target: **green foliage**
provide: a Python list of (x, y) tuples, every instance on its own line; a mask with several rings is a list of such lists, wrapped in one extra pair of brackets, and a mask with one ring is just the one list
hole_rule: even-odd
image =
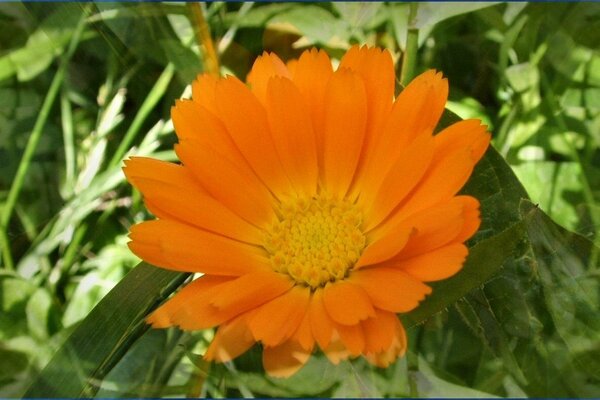
[[(263, 374), (258, 347), (232, 363), (214, 366), (200, 359), (213, 332), (186, 333), (176, 330), (149, 330), (143, 321), (148, 312), (179, 287), (187, 277), (142, 264), (126, 247), (129, 225), (150, 218), (138, 193), (125, 183), (120, 160), (133, 154), (175, 161), (172, 146), (175, 141), (169, 111), (176, 98), (189, 95), (189, 83), (204, 67), (185, 3), (112, 3), (70, 4), (0, 3), (0, 214), (9, 216), (5, 227), (0, 222), (0, 397), (37, 396), (157, 397), (168, 396), (473, 397), (598, 397), (600, 389), (600, 282), (599, 278), (600, 176), (600, 5), (593, 3), (471, 3), (333, 3), (212, 3), (205, 9), (224, 73), (245, 77), (255, 57), (264, 51), (275, 51), (287, 61), (309, 46), (323, 47), (337, 60), (351, 43), (364, 43), (389, 48), (400, 72), (409, 27), (418, 29), (417, 73), (429, 68), (441, 69), (451, 82), (448, 109), (462, 118), (480, 118), (491, 127), (494, 147), (486, 155), (463, 191), (481, 199), (483, 226), (470, 243), (470, 256), (463, 270), (453, 278), (435, 284), (433, 293), (417, 310), (401, 316), (410, 336), (408, 356), (382, 371), (359, 359), (333, 366), (319, 353), (292, 379), (274, 379)], [(457, 118), (448, 111), (440, 125), (447, 125)]]

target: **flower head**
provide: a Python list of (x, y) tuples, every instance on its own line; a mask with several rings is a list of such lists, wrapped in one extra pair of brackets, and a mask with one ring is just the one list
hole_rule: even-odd
[(334, 362), (362, 355), (377, 366), (387, 366), (406, 351), (406, 334), (396, 314), (413, 310), (432, 290), (426, 283), (444, 279), (460, 270), (469, 250), (463, 243), (480, 227), (479, 202), (473, 197), (457, 195), (488, 146), (490, 135), (478, 120), (464, 120), (432, 135), (447, 100), (448, 84), (441, 74), (432, 70), (417, 77), (394, 99), (394, 69), (390, 54), (377, 48), (353, 47), (346, 53), (335, 72), (326, 53), (312, 49), (286, 65), (275, 54), (264, 54), (256, 60), (245, 84), (233, 77), (218, 79), (203, 74), (193, 83), (193, 100), (179, 100), (171, 112), (179, 142), (175, 150), (183, 165), (136, 157), (126, 162), (125, 172), (129, 181), (143, 193), (147, 207), (158, 219), (133, 226), (129, 248), (148, 263), (171, 270), (203, 273), (150, 315), (147, 321), (157, 328), (176, 326), (186, 330), (219, 327), (204, 357), (222, 362), (235, 358), (259, 341), (263, 346), (263, 364), (269, 375), (290, 376), (304, 364), (318, 347)]

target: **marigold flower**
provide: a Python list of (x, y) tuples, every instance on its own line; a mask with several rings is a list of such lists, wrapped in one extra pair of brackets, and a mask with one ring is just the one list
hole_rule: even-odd
[(397, 314), (413, 310), (432, 290), (426, 283), (448, 278), (460, 270), (469, 250), (463, 243), (475, 233), (480, 225), (479, 203), (474, 197), (457, 195), (488, 146), (490, 135), (478, 120), (464, 120), (432, 135), (447, 101), (448, 85), (440, 72), (430, 70), (417, 77), (394, 99), (394, 72), (391, 54), (378, 48), (351, 47), (334, 72), (327, 53), (315, 49), (304, 52), (298, 60), (285, 64), (274, 54), (265, 53), (257, 59), (247, 79), (249, 87), (234, 77), (219, 79), (203, 74), (193, 83), (193, 99), (177, 101), (171, 112), (179, 142), (175, 150), (183, 165), (139, 157), (126, 161), (125, 173), (129, 181), (143, 193), (146, 205), (158, 220), (142, 222), (131, 229), (130, 249), (147, 262), (171, 270), (203, 273), (150, 315), (147, 321), (157, 328), (177, 326), (187, 331), (219, 326), (204, 358), (221, 362), (236, 358), (258, 342), (263, 345), (263, 367), (272, 376), (290, 376), (305, 364), (314, 350), (320, 348), (332, 362), (363, 355), (373, 364), (384, 368), (406, 352), (407, 339)]

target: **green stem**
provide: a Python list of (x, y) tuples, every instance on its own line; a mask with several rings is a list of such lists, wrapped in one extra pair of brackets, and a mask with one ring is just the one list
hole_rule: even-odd
[(402, 86), (406, 87), (415, 76), (416, 63), (416, 59), (418, 48), (418, 30), (415, 26), (415, 19), (417, 15), (418, 4), (414, 3), (410, 3), (409, 15), (407, 25), (407, 31), (405, 51), (403, 57), (401, 72), (400, 82)]
[(61, 94), (61, 121), (63, 133), (63, 138), (65, 153), (65, 192), (64, 194), (66, 199), (72, 195), (74, 189), (75, 175), (75, 156), (74, 139), (72, 113), (71, 103), (70, 102), (66, 90), (63, 90)]
[(7, 234), (8, 226), (16, 203), (23, 186), (30, 164), (41, 137), (44, 128), (55, 100), (59, 92), (64, 79), (69, 61), (81, 39), (85, 24), (85, 20), (90, 7), (83, 9), (82, 15), (70, 41), (66, 52), (61, 59), (59, 67), (52, 81), (49, 89), (45, 98), (26, 146), (0, 217), (0, 244), (2, 244), (4, 264), (7, 269), (14, 269), (14, 265), (11, 254)]
[(418, 29), (410, 28), (407, 33), (407, 39), (405, 51), (403, 58), (401, 73), (401, 83), (405, 88), (415, 76), (416, 62), (416, 58), (418, 47)]
[(220, 72), (218, 56), (217, 55), (210, 32), (210, 29), (208, 25), (201, 6), (199, 2), (192, 2), (187, 4), (191, 14), (190, 19), (195, 31), (198, 43), (200, 47), (203, 57), (204, 70), (211, 75), (218, 77)]
[(133, 141), (143, 125), (152, 110), (166, 91), (174, 73), (174, 65), (170, 62), (160, 76), (144, 101), (115, 153), (109, 163), (109, 169), (118, 165), (129, 149)]

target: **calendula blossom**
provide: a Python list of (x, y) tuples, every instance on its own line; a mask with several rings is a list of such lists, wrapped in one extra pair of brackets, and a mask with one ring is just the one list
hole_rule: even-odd
[(385, 367), (404, 354), (408, 340), (396, 313), (412, 311), (433, 290), (426, 283), (444, 279), (459, 272), (469, 251), (463, 243), (475, 233), (480, 225), (479, 203), (474, 197), (457, 195), (488, 146), (491, 137), (479, 120), (463, 120), (433, 135), (447, 99), (448, 83), (439, 72), (430, 70), (417, 77), (394, 99), (395, 75), (389, 51), (356, 46), (349, 49), (334, 72), (327, 53), (315, 49), (304, 52), (298, 60), (284, 64), (276, 55), (266, 53), (257, 59), (245, 84), (234, 77), (216, 78), (203, 74), (193, 83), (193, 99), (178, 101), (171, 112), (179, 143), (174, 147), (182, 165), (137, 156), (126, 162), (125, 173), (129, 181), (143, 193), (147, 207), (158, 219), (132, 226), (130, 249), (148, 263), (171, 270), (203, 273), (147, 317), (154, 328), (177, 326), (186, 331), (219, 327), (204, 357), (221, 363), (236, 358), (258, 342), (262, 344), (264, 369), (272, 376), (289, 376), (298, 370), (319, 347), (333, 363), (361, 355), (375, 365)]

